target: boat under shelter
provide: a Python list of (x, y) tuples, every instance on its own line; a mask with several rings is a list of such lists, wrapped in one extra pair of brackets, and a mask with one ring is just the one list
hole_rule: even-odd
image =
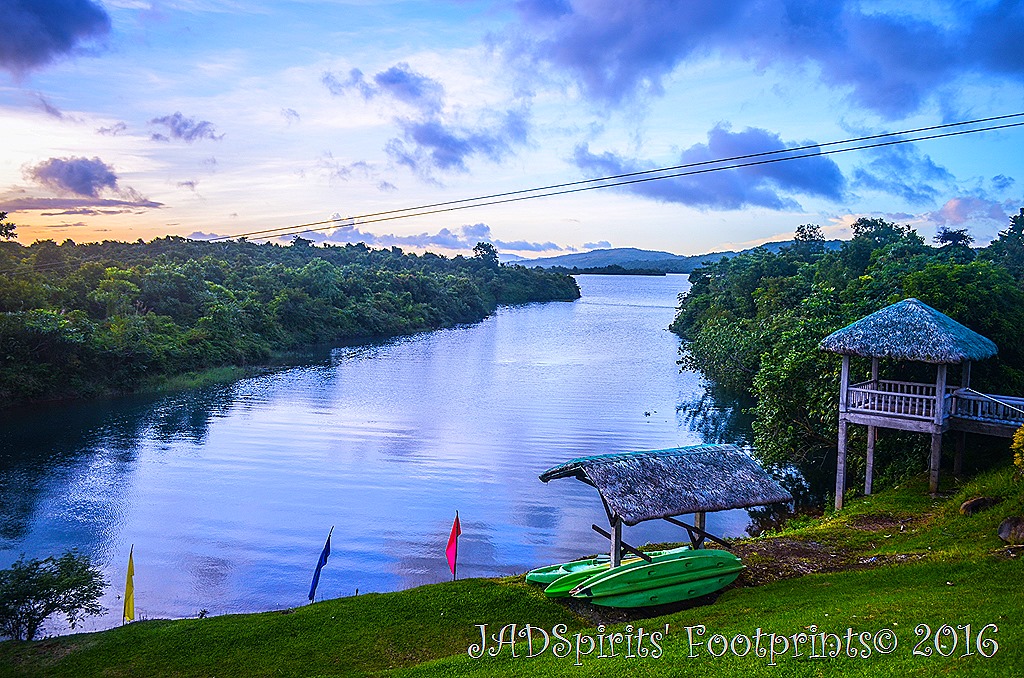
[[(619, 566), (623, 549), (646, 559), (638, 550), (622, 541), (622, 524), (633, 526), (648, 520), (663, 519), (687, 530), (694, 548), (700, 548), (705, 538), (723, 544), (725, 543), (705, 531), (705, 513), (790, 501), (794, 498), (750, 456), (732, 444), (715, 444), (647, 451), (605, 454), (576, 458), (549, 469), (539, 476), (544, 483), (557, 478), (573, 477), (596, 488), (602, 500), (611, 529), (610, 534), (594, 524), (593, 529), (611, 540), (612, 567)], [(675, 517), (694, 513), (693, 525), (681, 522)]]

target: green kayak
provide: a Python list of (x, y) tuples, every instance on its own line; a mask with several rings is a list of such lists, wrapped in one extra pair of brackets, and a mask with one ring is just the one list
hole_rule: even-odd
[(671, 553), (670, 557), (662, 557), (651, 563), (641, 562), (596, 573), (580, 582), (571, 592), (572, 596), (590, 601), (595, 604), (616, 607), (638, 607), (664, 604), (702, 596), (722, 588), (736, 579), (744, 567), (737, 556), (725, 551), (714, 549), (701, 549), (691, 551)]
[(568, 574), (592, 569), (596, 572), (595, 566), (608, 566), (611, 558), (607, 555), (600, 555), (594, 558), (579, 560), (537, 568), (529, 572), (526, 576), (526, 581), (546, 585)]
[[(581, 568), (568, 573), (552, 582), (544, 591), (545, 595), (552, 598), (566, 597), (581, 583), (593, 577), (601, 576), (609, 571), (609, 561), (600, 564), (596, 564), (588, 568)], [(676, 557), (681, 553), (690, 550), (689, 545), (675, 549), (663, 551), (654, 551), (645, 553), (655, 562)], [(622, 571), (647, 564), (643, 559), (634, 558), (624, 561), (615, 571)]]

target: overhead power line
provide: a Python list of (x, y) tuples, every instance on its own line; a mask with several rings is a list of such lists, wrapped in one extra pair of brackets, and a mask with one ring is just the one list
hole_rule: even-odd
[[(382, 222), (553, 196), (694, 175), (812, 157), (818, 157), (852, 151), (983, 132), (1013, 127), (1024, 126), (1024, 122), (990, 126), (869, 144), (863, 142), (909, 135), (1024, 117), (1023, 112), (957, 122), (786, 148), (581, 180), (409, 207), (329, 219), (211, 238), (215, 241), (244, 237), (257, 240), (287, 236), (304, 232), (330, 230), (341, 226)], [(753, 162), (738, 162), (758, 158), (771, 158)], [(852, 144), (863, 144), (846, 148), (832, 148)]]
[[(363, 225), (549, 197), (737, 169), (877, 148), (1024, 126), (1023, 121), (963, 129), (907, 138), (900, 137), (1019, 118), (1024, 118), (1024, 112), (1016, 113), (846, 139), (774, 150), (562, 183), (383, 211), (216, 237), (210, 241), (223, 241), (243, 237), (255, 240), (271, 239), (313, 231), (325, 231), (348, 225)], [(34, 271), (40, 272), (86, 262), (80, 260), (72, 262), (54, 262), (33, 267)], [(14, 273), (16, 269), (0, 270), (0, 274)]]

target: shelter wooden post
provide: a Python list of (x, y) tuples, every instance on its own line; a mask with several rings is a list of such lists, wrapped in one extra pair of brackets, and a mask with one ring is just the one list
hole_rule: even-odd
[(877, 431), (877, 427), (868, 425), (867, 430), (867, 442), (866, 465), (864, 493), (867, 495), (872, 495), (873, 473), (875, 445)]
[(961, 374), (961, 388), (965, 389), (970, 387), (971, 367), (971, 361), (966, 360), (962, 363)]
[(941, 455), (942, 433), (933, 433), (931, 436), (931, 450), (929, 464), (929, 490), (932, 495), (937, 494), (939, 485), (939, 470)]
[(839, 410), (841, 418), (843, 414), (847, 411), (848, 399), (849, 376), (850, 358), (848, 355), (843, 355), (842, 359), (841, 376), (840, 391)]
[(618, 567), (621, 563), (622, 524), (622, 518), (616, 515), (611, 524), (612, 531), (611, 536), (611, 548), (610, 553), (611, 567)]
[[(694, 527), (701, 531), (706, 531), (706, 512), (696, 512), (694, 515)], [(701, 534), (697, 541), (697, 548), (701, 548), (704, 538)]]
[(839, 423), (838, 444), (837, 465), (836, 486), (835, 507), (837, 511), (843, 508), (843, 496), (845, 489), (846, 459), (847, 445), (847, 422), (841, 418)]
[(966, 432), (962, 431), (959, 431), (955, 439), (955, 452), (953, 468), (953, 473), (954, 477), (959, 477), (962, 473), (962, 460), (966, 439)]

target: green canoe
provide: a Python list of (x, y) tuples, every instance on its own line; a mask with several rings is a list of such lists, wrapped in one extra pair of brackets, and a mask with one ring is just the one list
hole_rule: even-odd
[[(607, 574), (610, 563), (606, 561), (587, 568), (581, 568), (568, 573), (552, 582), (544, 591), (545, 595), (552, 598), (566, 597), (581, 583), (591, 578)], [(690, 550), (689, 545), (675, 549), (663, 551), (654, 551), (645, 553), (655, 562), (676, 557), (681, 553)], [(624, 561), (615, 571), (622, 571), (647, 564), (643, 559), (634, 558)]]
[(735, 580), (744, 567), (737, 557), (725, 551), (714, 549), (701, 549), (690, 551), (673, 553), (668, 557), (662, 557), (651, 563), (640, 562), (629, 567), (623, 566), (597, 573), (581, 582), (571, 592), (572, 596), (588, 600), (594, 604), (617, 607), (637, 607), (676, 602), (705, 595), (721, 588)]
[(594, 558), (579, 560), (537, 568), (529, 572), (526, 576), (526, 581), (541, 584), (549, 584), (566, 575), (572, 573), (592, 569), (596, 572), (595, 566), (608, 566), (611, 558), (607, 555), (600, 555)]

